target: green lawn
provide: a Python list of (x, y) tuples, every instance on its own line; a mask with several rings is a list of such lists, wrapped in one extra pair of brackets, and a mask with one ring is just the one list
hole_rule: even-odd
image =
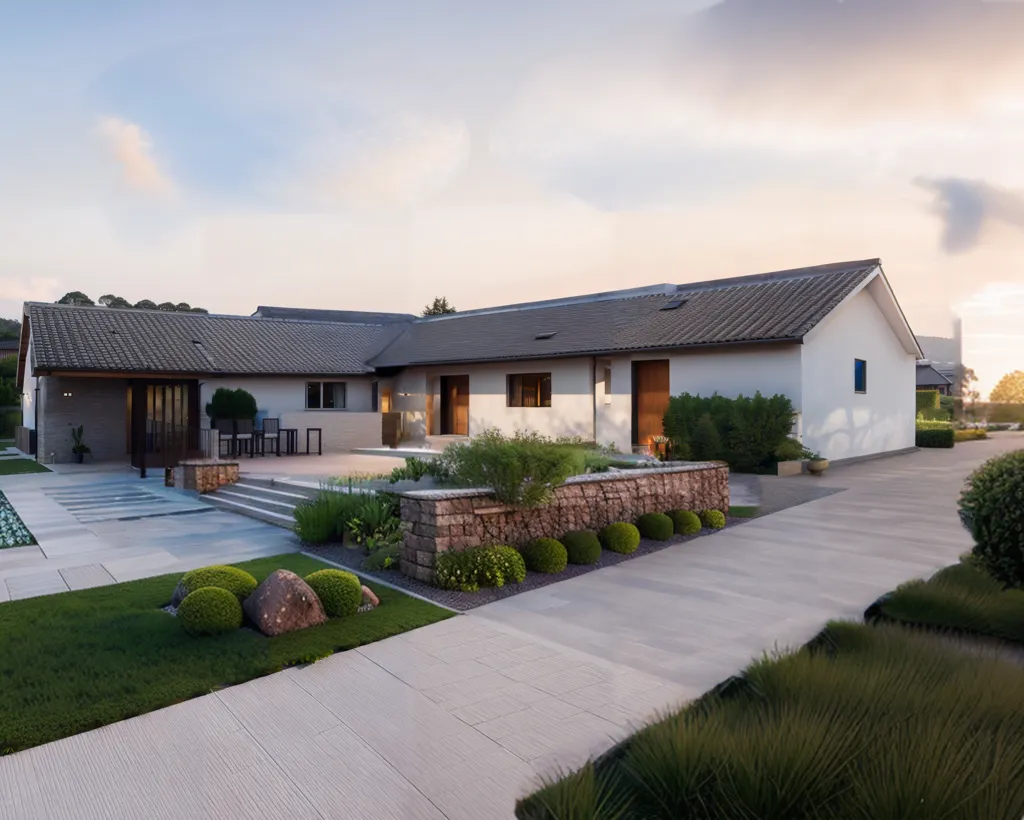
[(753, 664), (734, 684), (639, 732), (610, 754), (521, 800), (515, 813), (522, 820), (611, 820), (719, 820), (723, 818), (771, 820), (1009, 820), (1024, 817), (1024, 670), (1016, 665), (959, 651), (933, 636), (894, 625), (870, 626), (834, 623), (813, 647)]
[(883, 617), (908, 624), (995, 637), (1024, 644), (1024, 590), (1006, 589), (986, 573), (969, 562), (963, 562), (943, 569), (926, 581), (915, 581), (902, 585), (881, 605), (880, 612)]
[(49, 472), (48, 468), (41, 465), (31, 459), (0, 459), (0, 475), (10, 475), (34, 473)]
[(728, 513), (730, 517), (745, 518), (752, 518), (757, 516), (759, 512), (759, 506), (731, 506)]
[[(245, 629), (217, 637), (193, 638), (186, 635), (177, 620), (159, 608), (168, 603), (180, 573), (127, 583), (0, 604), (0, 752), (16, 751), (104, 725), (343, 650), (349, 649), (451, 617), (453, 613), (386, 587), (369, 584), (382, 603), (375, 610), (271, 639)], [(303, 576), (326, 565), (296, 553), (237, 564), (261, 580), (274, 570), (285, 567)]]

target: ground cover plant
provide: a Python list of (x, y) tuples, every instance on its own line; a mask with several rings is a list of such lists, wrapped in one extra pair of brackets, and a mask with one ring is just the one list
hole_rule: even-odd
[(998, 638), (1024, 644), (1024, 590), (1007, 588), (992, 577), (971, 558), (941, 570), (927, 580), (915, 580), (898, 587), (894, 592), (880, 600), (868, 614), (914, 626), (921, 626)]
[(522, 800), (515, 811), (520, 820), (563, 820), (583, 818), (718, 820), (726, 818), (773, 820), (951, 820), (958, 818), (1016, 820), (1024, 814), (1024, 668), (963, 652), (933, 637), (900, 627), (834, 623), (809, 648), (756, 662), (739, 678), (693, 705), (640, 731), (610, 754)]
[[(270, 639), (251, 629), (237, 629), (225, 634), (195, 638), (187, 634), (178, 620), (162, 610), (182, 575), (178, 573), (126, 583), (0, 604), (0, 691), (4, 692), (0, 718), (0, 753), (20, 750), (140, 714), (336, 652), (352, 648), (450, 617), (450, 612), (387, 587), (368, 584), (380, 600), (380, 606), (370, 611)], [(261, 581), (274, 570), (285, 568), (303, 576), (326, 567), (322, 562), (296, 553), (237, 564)]]
[[(12, 506), (1, 491), (0, 494), (0, 549), (34, 545), (35, 540), (31, 533), (21, 520)], [(4, 462), (0, 462), (1, 467)]]

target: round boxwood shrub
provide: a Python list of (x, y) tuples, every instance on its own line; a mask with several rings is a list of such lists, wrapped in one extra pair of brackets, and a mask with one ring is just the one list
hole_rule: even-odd
[(669, 512), (668, 515), (673, 521), (675, 533), (682, 535), (693, 535), (699, 532), (702, 528), (702, 524), (699, 516), (693, 511), (677, 509)]
[(660, 541), (669, 540), (674, 534), (674, 525), (672, 519), (661, 513), (648, 513), (640, 516), (637, 522), (637, 527), (642, 537)]
[(627, 522), (617, 522), (604, 527), (598, 535), (603, 548), (623, 554), (631, 554), (638, 548), (640, 540), (640, 533), (636, 526)]
[(711, 529), (719, 529), (724, 528), (726, 521), (725, 514), (718, 510), (705, 510), (700, 513), (699, 518), (704, 527)]
[(986, 571), (1002, 583), (1014, 587), (1024, 587), (1024, 450), (1018, 450), (991, 459), (971, 474), (959, 500), (960, 519), (976, 541), (973, 554)]
[(556, 539), (550, 538), (539, 538), (524, 546), (521, 550), (527, 570), (550, 574), (558, 573), (566, 569), (568, 558), (566, 547)]
[(197, 589), (189, 593), (182, 601), (177, 610), (177, 616), (186, 632), (193, 636), (220, 634), (240, 629), (243, 619), (243, 611), (239, 599), (231, 592), (223, 588), (210, 586)]
[(566, 532), (561, 540), (566, 549), (569, 564), (588, 565), (596, 563), (600, 558), (602, 550), (600, 541), (596, 532), (589, 530), (581, 530)]
[(335, 569), (322, 569), (309, 574), (304, 579), (317, 595), (328, 617), (342, 617), (355, 614), (362, 602), (362, 586), (357, 576), (349, 572)]
[(232, 592), (240, 602), (257, 589), (258, 583), (254, 576), (243, 570), (233, 566), (223, 565), (213, 565), (184, 573), (179, 585), (184, 596), (196, 590), (206, 587), (215, 587)]

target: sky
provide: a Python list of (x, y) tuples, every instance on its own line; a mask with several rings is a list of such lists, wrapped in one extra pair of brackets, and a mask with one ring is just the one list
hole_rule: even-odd
[(878, 256), (912, 326), (921, 335), (949, 335), (954, 314), (963, 316), (965, 361), (978, 372), (983, 394), (1008, 370), (1024, 368), (1024, 33), (1024, 1), (960, 0), (458, 0), (126, 2), (122, 0), (6, 0), (0, 36), (0, 316), (18, 317), (23, 299), (54, 300), (68, 290), (201, 305), (215, 312), (250, 314), (259, 304), (416, 312), (439, 295), (463, 309), (666, 282), (678, 283)]

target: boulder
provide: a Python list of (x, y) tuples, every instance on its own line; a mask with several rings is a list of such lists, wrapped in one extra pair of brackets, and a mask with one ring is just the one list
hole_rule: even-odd
[(327, 618), (320, 600), (307, 583), (293, 572), (281, 569), (271, 573), (245, 601), (243, 607), (246, 615), (265, 635), (274, 636), (325, 623)]
[(362, 589), (362, 600), (361, 607), (365, 607), (374, 608), (380, 604), (379, 600), (375, 593), (363, 584)]

